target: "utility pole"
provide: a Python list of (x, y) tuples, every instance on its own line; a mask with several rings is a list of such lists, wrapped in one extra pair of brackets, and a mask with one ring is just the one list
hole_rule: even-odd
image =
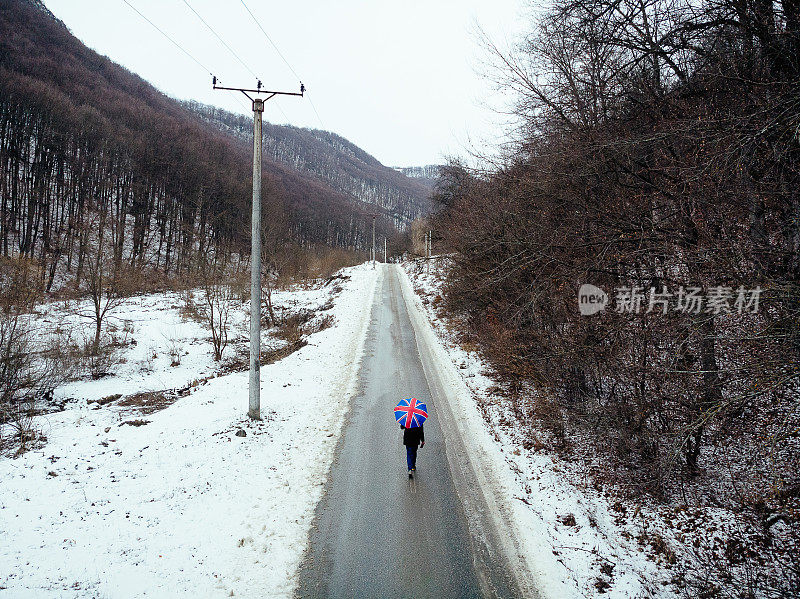
[(373, 216), (372, 231), (372, 256), (373, 270), (375, 267), (376, 258), (375, 239), (375, 222), (376, 218), (377, 217)]
[(264, 101), (260, 99), (254, 99), (252, 103), (254, 116), (254, 148), (253, 171), (252, 219), (251, 228), (251, 293), (250, 316), (250, 359), (249, 382), (249, 399), (248, 416), (253, 420), (260, 420), (260, 328), (261, 296), (261, 216), (262, 118)]
[(431, 245), (431, 231), (428, 231), (426, 235), (426, 264), (427, 274), (430, 274), (430, 261), (432, 252)]
[[(250, 359), (248, 416), (254, 420), (260, 420), (260, 323), (261, 301), (261, 183), (262, 149), (262, 115), (265, 102), (277, 95), (304, 96), (305, 86), (300, 82), (300, 92), (285, 92), (262, 90), (262, 82), (258, 80), (256, 89), (222, 87), (217, 85), (217, 79), (214, 75), (212, 82), (213, 89), (239, 91), (251, 100), (254, 117), (253, 189), (252, 206), (251, 251), (251, 294), (250, 317)], [(267, 94), (267, 98), (251, 97), (250, 93), (256, 95)]]
[(385, 237), (384, 242), (384, 263), (388, 263), (387, 254), (387, 240)]

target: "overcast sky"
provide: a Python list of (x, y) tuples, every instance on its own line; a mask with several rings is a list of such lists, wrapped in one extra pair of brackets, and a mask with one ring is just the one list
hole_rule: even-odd
[[(319, 118), (306, 98), (273, 99), (266, 105), (265, 120), (330, 130), (344, 136), (391, 167), (440, 163), (445, 156), (463, 154), (470, 144), (482, 144), (500, 135), (500, 118), (482, 104), (502, 102), (476, 70), (482, 55), (474, 34), (476, 23), (503, 46), (524, 28), (522, 0), (332, 0), (244, 1), (306, 86)], [(245, 96), (211, 89), (211, 76), (166, 39), (121, 0), (44, 0), (48, 8), (85, 44), (135, 72), (171, 96), (214, 104), (236, 112), (252, 114)], [(247, 67), (261, 78), (266, 88), (295, 91), (299, 80), (267, 40), (239, 0), (127, 0), (225, 83), (236, 88), (256, 84)], [(187, 3), (202, 16), (248, 67), (242, 65), (191, 10)]]

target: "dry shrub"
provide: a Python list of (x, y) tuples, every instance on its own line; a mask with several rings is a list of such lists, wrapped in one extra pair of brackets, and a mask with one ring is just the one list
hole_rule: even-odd
[(284, 340), (290, 343), (294, 343), (301, 340), (304, 334), (303, 326), (313, 317), (313, 312), (303, 310), (285, 318), (279, 327), (273, 334), (274, 337)]
[(570, 447), (570, 443), (567, 433), (565, 422), (565, 415), (558, 403), (551, 398), (548, 394), (542, 393), (536, 396), (532, 403), (533, 420), (539, 426), (530, 428), (529, 433), (533, 438), (535, 443), (537, 427), (550, 434), (551, 447), (561, 451), (566, 450)]
[(182, 295), (183, 300), (179, 312), (180, 316), (185, 320), (189, 320), (202, 323), (204, 321), (204, 317), (202, 309), (194, 299), (194, 294), (192, 290), (185, 290)]
[(241, 302), (244, 303), (249, 301), (251, 297), (251, 276), (249, 270), (238, 270), (230, 273), (227, 277), (227, 282), (231, 289), (231, 293)]
[(274, 363), (283, 359), (294, 353), (308, 344), (304, 339), (300, 339), (288, 343), (282, 347), (272, 350), (261, 351), (261, 365), (268, 365)]
[(343, 268), (352, 266), (360, 261), (354, 253), (340, 248), (332, 248), (321, 253), (312, 264), (312, 272), (314, 272), (316, 278), (328, 278)]
[(275, 287), (284, 287), (294, 284), (301, 284), (308, 285), (320, 279), (327, 279), (341, 269), (363, 262), (363, 256), (357, 253), (339, 248), (332, 248), (324, 246), (309, 248), (297, 248), (283, 263), (279, 269), (279, 275)]
[(19, 453), (46, 439), (34, 429), (34, 419), (40, 403), (43, 410), (52, 402), (54, 389), (65, 379), (69, 371), (69, 364), (62, 349), (65, 345), (61, 336), (45, 329), (43, 324), (35, 318), (33, 311), (37, 302), (41, 299), (43, 277), (37, 263), (23, 259), (0, 258), (0, 449), (17, 445)]
[(115, 367), (123, 361), (120, 351), (120, 345), (112, 340), (101, 336), (100, 343), (96, 347), (94, 338), (84, 337), (79, 347), (72, 353), (72, 357), (79, 372), (83, 372), (85, 376), (89, 376), (93, 380), (97, 380), (113, 374)]
[(315, 319), (308, 323), (303, 328), (303, 334), (310, 335), (325, 330), (333, 326), (335, 320), (334, 316), (330, 314), (325, 314), (321, 318)]
[(198, 310), (210, 332), (215, 361), (221, 361), (225, 350), (228, 344), (231, 313), (237, 301), (241, 301), (241, 284), (244, 274), (240, 272), (230, 272), (223, 265), (215, 264), (210, 264), (205, 267), (202, 287), (203, 301)]

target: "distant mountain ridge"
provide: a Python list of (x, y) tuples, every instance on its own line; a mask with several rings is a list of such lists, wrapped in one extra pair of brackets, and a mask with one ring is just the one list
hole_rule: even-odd
[[(426, 182), (418, 180), (394, 169), (383, 165), (375, 158), (348, 140), (334, 133), (321, 130), (274, 124), (264, 121), (262, 127), (263, 151), (264, 158), (320, 180), (335, 190), (389, 217), (398, 229), (405, 229), (411, 221), (427, 214), (430, 210), (430, 188)], [(183, 105), (206, 121), (221, 130), (252, 144), (252, 117), (232, 113), (219, 108), (188, 100)]]
[(426, 165), (422, 166), (401, 167), (397, 166), (391, 168), (399, 172), (410, 178), (423, 179), (434, 179), (439, 176), (439, 172), (443, 165)]
[(396, 171), (403, 174), (407, 177), (417, 181), (426, 187), (430, 194), (439, 176), (443, 165), (425, 165), (423, 166), (401, 167), (391, 167)]

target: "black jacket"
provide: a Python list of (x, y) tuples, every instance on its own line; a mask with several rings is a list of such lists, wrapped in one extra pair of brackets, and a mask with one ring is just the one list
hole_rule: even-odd
[(403, 444), (407, 446), (418, 447), (420, 443), (425, 441), (424, 434), (424, 425), (407, 429), (401, 425), (401, 429), (403, 429)]

